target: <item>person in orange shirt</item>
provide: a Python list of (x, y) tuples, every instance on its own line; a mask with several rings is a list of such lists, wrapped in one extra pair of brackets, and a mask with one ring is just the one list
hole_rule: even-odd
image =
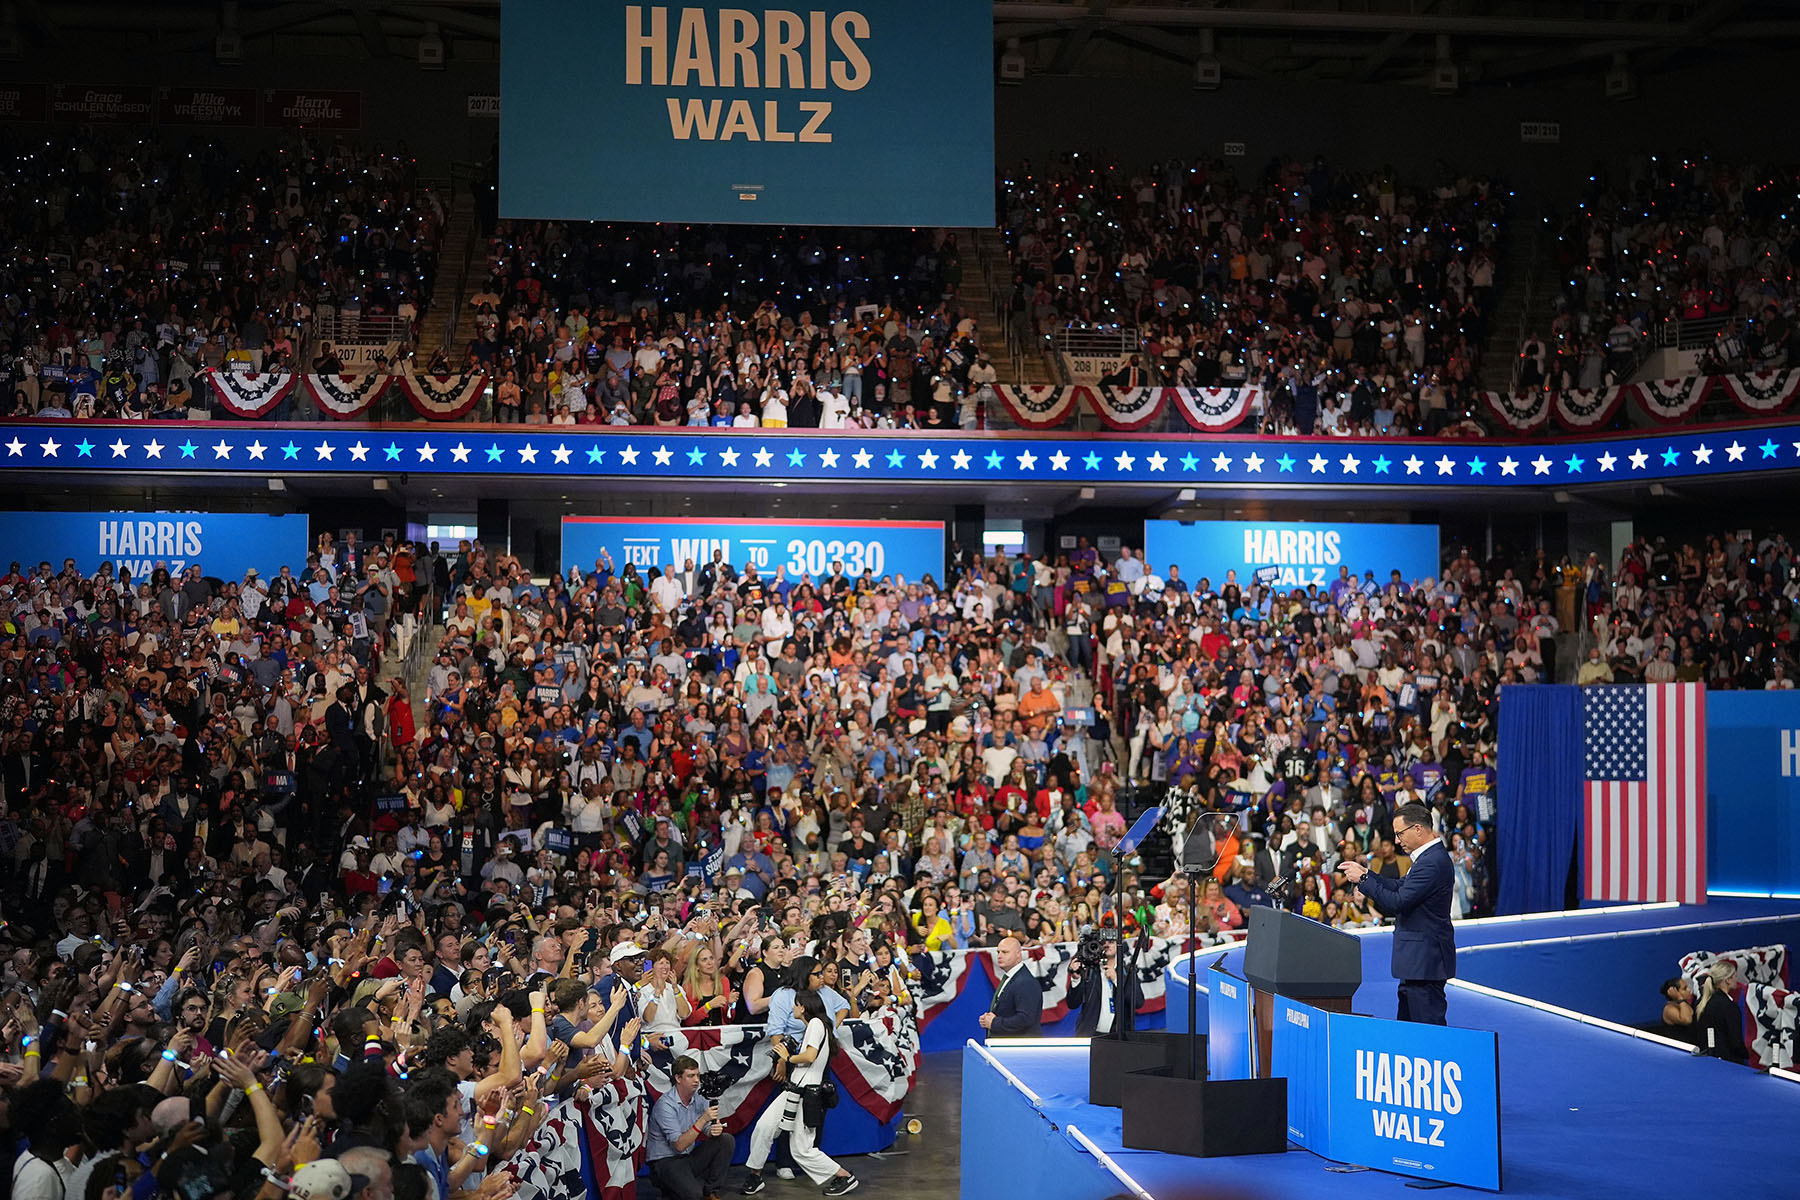
[(1032, 677), (1030, 688), (1018, 702), (1018, 714), (1027, 729), (1035, 734), (1042, 734), (1049, 723), (1061, 710), (1061, 705), (1054, 693), (1047, 686), (1042, 674)]

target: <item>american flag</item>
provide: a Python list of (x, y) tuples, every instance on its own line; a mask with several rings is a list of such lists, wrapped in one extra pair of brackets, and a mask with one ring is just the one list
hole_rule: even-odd
[(1701, 683), (1583, 687), (1582, 691), (1584, 810), (1584, 897), (1593, 900), (1702, 903), (1706, 892), (1705, 797), (1705, 691)]

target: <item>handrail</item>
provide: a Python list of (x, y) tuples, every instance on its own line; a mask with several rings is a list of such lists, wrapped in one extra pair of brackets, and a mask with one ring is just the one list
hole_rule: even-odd
[(1517, 391), (1520, 386), (1524, 357), (1519, 352), (1523, 347), (1530, 329), (1536, 297), (1539, 266), (1539, 256), (1542, 245), (1543, 226), (1539, 224), (1533, 231), (1521, 283), (1523, 294), (1518, 324), (1513, 341), (1513, 361), (1510, 376), (1509, 390)]
[(453, 343), (467, 299), (469, 274), (473, 261), (474, 247), (477, 240), (476, 231), (472, 229), (464, 242), (462, 258), (456, 269), (456, 280), (450, 304), (446, 306), (444, 331), (441, 345), (448, 358), (456, 348)]
[(993, 258), (977, 238), (975, 246), (977, 264), (988, 290), (990, 314), (1002, 332), (1003, 346), (1015, 379), (1022, 378), (1024, 366), (1024, 348), (1017, 331), (1013, 327), (1007, 302), (1011, 290), (1010, 265), (1004, 283), (1000, 278), (999, 269)]
[(1735, 314), (1694, 318), (1669, 317), (1657, 325), (1654, 334), (1655, 343), (1661, 348), (1694, 349), (1712, 345), (1717, 336), (1735, 319)]
[(1051, 338), (1057, 352), (1082, 356), (1128, 356), (1138, 351), (1141, 341), (1139, 330), (1133, 326), (1080, 326), (1070, 325), (1058, 329)]

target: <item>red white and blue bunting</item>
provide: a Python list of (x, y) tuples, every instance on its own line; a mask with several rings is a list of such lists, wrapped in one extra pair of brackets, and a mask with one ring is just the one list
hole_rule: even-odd
[[(644, 1129), (649, 1107), (669, 1086), (674, 1055), (685, 1054), (698, 1061), (705, 1093), (718, 1101), (728, 1131), (742, 1138), (778, 1090), (770, 1074), (773, 1057), (759, 1027), (728, 1026), (681, 1029), (671, 1049), (652, 1049), (650, 1072), (634, 1081), (616, 1080), (557, 1104), (531, 1141), (499, 1168), (516, 1179), (518, 1200), (629, 1200), (646, 1151)], [(830, 1070), (852, 1101), (883, 1125), (895, 1118), (912, 1086), (918, 1065), (918, 1022), (911, 1009), (890, 1008), (840, 1025)]]
[(1132, 431), (1144, 428), (1162, 415), (1167, 399), (1167, 389), (1160, 387), (1121, 388), (1116, 389), (1104, 383), (1078, 389), (1084, 393), (1088, 406), (1108, 428), (1120, 431)]
[(1800, 1039), (1800, 993), (1781, 986), (1752, 983), (1745, 988), (1744, 1007), (1747, 1023), (1753, 1027), (1746, 1041), (1751, 1066), (1763, 1069), (1775, 1067), (1791, 1070), (1796, 1066), (1796, 1044)]
[[(926, 1028), (943, 1015), (972, 979), (971, 972), (983, 972), (990, 986), (997, 984), (1001, 976), (990, 949), (936, 951), (912, 956), (919, 975), (914, 997), (919, 1007), (921, 1028)], [(1059, 943), (1026, 950), (1026, 965), (1044, 989), (1042, 1022), (1047, 1025), (1068, 1016), (1070, 972), (1075, 944)], [(1147, 951), (1138, 958), (1137, 977), (1143, 993), (1143, 1004), (1139, 1012), (1160, 1012), (1165, 1004), (1164, 969), (1185, 944), (1166, 939), (1152, 937)]]
[(1777, 1067), (1792, 1069), (1795, 1065), (1797, 1027), (1800, 1023), (1800, 994), (1788, 989), (1787, 949), (1782, 944), (1722, 952), (1694, 951), (1679, 959), (1679, 973), (1699, 994), (1704, 976), (1720, 963), (1728, 964), (1735, 972), (1725, 991), (1742, 1002), (1744, 1017), (1744, 1041), (1750, 1056), (1750, 1065), (1758, 1069)]
[(213, 394), (222, 408), (232, 415), (245, 419), (258, 419), (270, 413), (292, 392), (298, 377), (292, 374), (256, 374), (210, 370), (205, 373)]
[(1728, 393), (1741, 410), (1758, 415), (1778, 412), (1786, 409), (1800, 391), (1800, 370), (1766, 371), (1716, 377), (1716, 386)]
[(442, 421), (462, 418), (474, 408), (488, 388), (488, 377), (481, 373), (448, 377), (417, 374), (409, 370), (397, 378), (401, 387), (416, 411), (428, 419)]
[(369, 374), (357, 376), (308, 374), (304, 378), (306, 390), (322, 412), (338, 420), (349, 420), (361, 417), (385, 394), (394, 377), (384, 374)]
[(1581, 431), (1603, 427), (1612, 421), (1624, 399), (1625, 389), (1621, 387), (1598, 389), (1571, 389), (1556, 393), (1554, 397), (1554, 410), (1558, 424), (1568, 431)]
[(1197, 430), (1228, 430), (1239, 424), (1260, 403), (1261, 388), (1253, 386), (1233, 388), (1183, 388), (1169, 389), (1173, 403), (1188, 425)]
[(1710, 386), (1710, 377), (1694, 376), (1682, 379), (1647, 381), (1626, 386), (1634, 391), (1640, 409), (1655, 421), (1664, 424), (1680, 423), (1693, 414), (1700, 406)]
[(1551, 408), (1550, 394), (1540, 389), (1507, 393), (1489, 391), (1483, 393), (1484, 402), (1497, 421), (1509, 432), (1524, 434), (1534, 432), (1544, 426), (1549, 419)]
[(1099, 385), (996, 385), (995, 392), (1010, 420), (1022, 429), (1045, 430), (1064, 425), (1083, 404), (1109, 429), (1126, 433), (1151, 426), (1173, 406), (1189, 427), (1201, 431), (1224, 431), (1236, 427), (1257, 407), (1263, 393), (1259, 387), (1217, 388), (1181, 388), (1159, 387), (1120, 389)]
[(1021, 428), (1036, 430), (1050, 429), (1062, 424), (1074, 410), (1077, 397), (1076, 389), (1054, 385), (998, 384), (994, 389), (1011, 420)]

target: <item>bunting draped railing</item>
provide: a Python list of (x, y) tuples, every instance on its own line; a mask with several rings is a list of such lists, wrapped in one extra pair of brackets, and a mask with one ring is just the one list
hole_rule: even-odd
[(390, 387), (397, 386), (420, 416), (433, 421), (452, 421), (469, 415), (487, 392), (490, 377), (482, 373), (439, 376), (420, 374), (408, 369), (398, 374), (335, 375), (263, 374), (211, 371), (205, 376), (219, 405), (230, 415), (244, 419), (266, 418), (304, 380), (306, 392), (326, 415), (339, 421), (363, 418)]
[(384, 374), (368, 374), (359, 376), (307, 374), (304, 378), (306, 390), (322, 412), (337, 420), (354, 420), (362, 417), (384, 396), (395, 377)]
[(206, 373), (207, 382), (220, 407), (233, 416), (245, 419), (258, 419), (269, 415), (292, 393), (299, 376), (291, 374), (246, 373), (211, 370)]
[(395, 378), (416, 411), (429, 420), (444, 421), (461, 418), (473, 409), (487, 390), (488, 378), (484, 373), (443, 376), (416, 373), (409, 369)]
[(1686, 423), (1709, 401), (1729, 400), (1742, 412), (1756, 417), (1784, 412), (1800, 393), (1800, 371), (1786, 369), (1628, 383), (1607, 388), (1554, 391), (1538, 389), (1508, 393), (1483, 392), (1483, 406), (1504, 432), (1525, 435), (1542, 430), (1553, 417), (1557, 426), (1571, 433), (1590, 432), (1610, 426), (1627, 400), (1655, 424), (1672, 426)]
[[(1751, 417), (1772, 417), (1786, 412), (1800, 395), (1800, 369), (1783, 369), (1640, 382), (1595, 389), (1537, 389), (1480, 393), (1473, 409), (1439, 432), (1439, 437), (1503, 435), (1524, 438), (1559, 430), (1574, 436), (1613, 429), (1627, 401), (1654, 426), (1702, 426), (1727, 419), (1730, 408)], [(1127, 434), (1175, 431), (1252, 435), (1269, 397), (1256, 385), (1225, 388), (1116, 388), (1106, 385), (997, 384), (992, 389), (1003, 422), (1036, 433), (1076, 427), (1085, 412), (1089, 429)], [(469, 416), (488, 392), (492, 378), (485, 374), (435, 376), (406, 370), (393, 374), (341, 375), (205, 372), (206, 386), (221, 412), (243, 420), (268, 419), (299, 387), (332, 422), (370, 419), (380, 401), (397, 388), (414, 412), (429, 421), (446, 422)]]
[[(781, 1093), (771, 1074), (773, 1055), (761, 1027), (717, 1026), (680, 1029), (672, 1046), (648, 1050), (649, 1072), (582, 1090), (558, 1103), (526, 1147), (499, 1167), (517, 1182), (520, 1200), (630, 1200), (646, 1156), (645, 1125), (652, 1103), (672, 1085), (670, 1071), (676, 1054), (693, 1057), (700, 1066), (703, 1092), (718, 1102), (727, 1129), (743, 1142), (762, 1110)], [(846, 1100), (867, 1115), (860, 1121), (843, 1112), (826, 1122), (820, 1146), (828, 1154), (858, 1154), (887, 1149), (916, 1076), (919, 1050), (919, 1024), (913, 1011), (891, 1006), (860, 1018), (847, 1019), (836, 1031), (837, 1048), (830, 1061), (830, 1075)]]
[(1235, 427), (1259, 404), (1261, 389), (1254, 387), (1220, 388), (1175, 388), (1169, 387), (1115, 388), (1105, 384), (1079, 385), (999, 385), (994, 389), (1008, 418), (1022, 429), (1048, 430), (1069, 422), (1082, 408), (1094, 415), (1105, 428), (1120, 432), (1142, 431), (1162, 419), (1172, 410), (1178, 413), (1190, 428), (1202, 431), (1221, 431)]

